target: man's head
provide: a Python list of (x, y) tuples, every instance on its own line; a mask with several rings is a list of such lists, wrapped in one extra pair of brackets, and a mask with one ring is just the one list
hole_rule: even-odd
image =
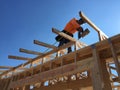
[(78, 24), (80, 24), (80, 25), (85, 23), (85, 22), (81, 17), (78, 21), (77, 19)]

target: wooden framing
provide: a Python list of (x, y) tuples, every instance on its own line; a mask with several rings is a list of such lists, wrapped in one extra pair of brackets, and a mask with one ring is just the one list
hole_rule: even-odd
[(14, 67), (8, 66), (0, 66), (0, 69), (12, 69)]
[[(98, 32), (100, 40), (101, 41), (89, 46), (65, 34), (54, 28), (52, 28), (52, 31), (57, 34), (62, 36), (70, 40), (72, 42), (67, 43), (67, 44), (60, 47), (58, 47), (38, 41), (39, 40), (34, 40), (34, 44), (40, 45), (49, 48), (53, 49), (52, 50), (42, 54), (38, 52), (24, 49), (20, 48), (20, 52), (24, 52), (24, 53), (37, 55), (39, 55), (34, 58), (29, 58), (17, 56), (9, 55), (8, 58), (13, 59), (22, 60), (26, 60), (28, 61), (24, 63), (14, 67), (0, 66), (0, 68), (6, 68), (10, 70), (5, 71), (0, 74), (0, 87), (4, 90), (29, 90), (30, 86), (32, 85), (34, 86), (34, 90), (85, 90), (112, 90), (112, 88), (117, 87), (112, 84), (111, 86), (111, 83), (116, 82), (120, 82), (120, 68), (119, 64), (120, 50), (120, 34), (110, 38), (111, 39), (107, 39), (108, 37), (95, 25), (81, 12), (80, 15), (86, 22)], [(72, 52), (61, 56), (59, 57), (55, 57), (53, 58), (49, 57), (49, 60), (43, 63), (43, 60), (48, 56), (54, 55), (59, 51), (67, 48), (73, 45), (79, 45), (80, 49), (76, 50), (76, 49)], [(108, 68), (111, 68), (117, 71), (118, 75), (118, 77), (116, 74), (115, 78), (113, 78), (109, 79), (112, 74), (113, 73), (107, 73), (109, 72)], [(111, 64), (109, 63), (113, 63), (115, 64), (115, 68), (110, 66), (106, 66), (106, 64)], [(15, 72), (21, 68), (28, 68), (20, 72)], [(34, 66), (32, 63), (40, 61), (41, 63)], [(86, 72), (89, 73), (85, 76), (81, 74), (82, 72)], [(47, 81), (48, 81), (48, 85), (47, 87), (43, 84)], [(74, 80), (71, 80), (72, 76), (74, 76)], [(60, 80), (61, 77), (64, 80)], [(50, 80), (51, 81), (53, 82), (51, 84)]]
[(34, 44), (40, 45), (46, 47), (54, 49), (58, 48), (57, 47), (43, 42), (36, 40), (34, 40)]
[(80, 12), (79, 14), (82, 19), (87, 23), (95, 30), (98, 32), (99, 39), (100, 41), (103, 40), (107, 39), (108, 37), (105, 33), (101, 32), (103, 31), (99, 29), (89, 18), (85, 16), (83, 12)]
[(52, 28), (52, 32), (53, 32), (64, 37), (65, 38), (70, 40), (71, 41), (75, 42), (79, 48), (81, 48), (86, 46), (88, 45), (84, 43), (79, 41), (80, 40), (77, 40), (62, 32), (61, 32), (58, 30), (54, 28)]
[(110, 40), (110, 45), (112, 54), (116, 68), (116, 69), (118, 73), (118, 74), (120, 80), (120, 64), (118, 60), (118, 58), (113, 45)]
[[(91, 46), (87, 46), (88, 47), (82, 48), (82, 49), (76, 51), (76, 52), (73, 52), (63, 56), (62, 56), (53, 60), (52, 60), (52, 62), (50, 61), (49, 62), (45, 63), (42, 65), (42, 69), (44, 69), (44, 70), (42, 70), (42, 73), (34, 74), (32, 76), (28, 76), (25, 78), (24, 79), (20, 79), (18, 78), (17, 81), (11, 82), (11, 84), (10, 84), (10, 88), (14, 87), (15, 89), (16, 87), (22, 87), (27, 85), (30, 85), (33, 84), (34, 85), (35, 83), (38, 83), (38, 82), (43, 82), (47, 80), (49, 80), (57, 77), (61, 77), (61, 76), (68, 76), (68, 75), (71, 75), (81, 71), (80, 72), (91, 69), (92, 71), (91, 72), (92, 74), (91, 74), (92, 75), (91, 78), (92, 78), (93, 85), (96, 85), (93, 87), (94, 88), (94, 90), (98, 90), (98, 89), (95, 88), (94, 87), (97, 87), (98, 88), (99, 87), (99, 90), (107, 90), (108, 89), (108, 90), (111, 90), (111, 86), (110, 86), (110, 80), (108, 79), (109, 77), (108, 73), (107, 73), (107, 70), (105, 65), (105, 59), (107, 60), (107, 58), (113, 57), (112, 56), (109, 56), (109, 57), (108, 56), (105, 58), (105, 57), (102, 57), (98, 55), (102, 55), (100, 53), (103, 53), (100, 51), (107, 52), (108, 53), (107, 50), (109, 50), (110, 47), (108, 47), (109, 46), (109, 44), (107, 40), (106, 41), (102, 41), (102, 42), (97, 43), (95, 45), (96, 48), (94, 49), (94, 48), (91, 48)], [(120, 53), (118, 48), (120, 47), (119, 44), (120, 42), (114, 42), (114, 41), (117, 41), (117, 39), (120, 39), (120, 35), (117, 35), (116, 37), (111, 38), (111, 42), (114, 42), (115, 48), (117, 47), (117, 49), (115, 49), (117, 53), (117, 55), (120, 55)], [(28, 70), (23, 72), (22, 74), (19, 74), (21, 77), (23, 73), (27, 73), (29, 71), (30, 72), (31, 70), (33, 70), (33, 73), (37, 70), (39, 70), (39, 68), (41, 67), (41, 65), (39, 65)], [(74, 57), (77, 52), (78, 55), (77, 56), (78, 59), (77, 59), (77, 62), (76, 63), (74, 62)], [(59, 65), (60, 63), (63, 62), (63, 64), (62, 64), (63, 66), (58, 66), (56, 68), (53, 65)], [(46, 71), (46, 68), (51, 68), (50, 69)], [(44, 86), (43, 87), (37, 88), (40, 89), (41, 88), (41, 90), (42, 90), (42, 88), (44, 88)], [(52, 65), (53, 67), (52, 68), (49, 66)], [(101, 58), (103, 61), (101, 62)], [(94, 62), (94, 60), (98, 60)], [(96, 75), (99, 75), (96, 77)], [(97, 79), (97, 77), (100, 77)], [(94, 81), (94, 80), (97, 80), (97, 81)], [(54, 87), (52, 86), (51, 88)], [(102, 58), (104, 58), (104, 60)], [(72, 63), (71, 61), (73, 61)], [(108, 63), (109, 61), (107, 61)], [(108, 77), (107, 79), (106, 77)], [(102, 80), (101, 82), (100, 80)], [(60, 84), (58, 83), (58, 85)], [(111, 52), (108, 52), (111, 53)], [(98, 67), (98, 68), (95, 68)], [(100, 73), (100, 74), (97, 74)], [(105, 74), (105, 77), (104, 77)], [(89, 89), (92, 90), (92, 89)], [(98, 53), (99, 52), (99, 54)], [(104, 63), (103, 62), (104, 61)], [(99, 81), (99, 83), (98, 82)]]
[[(42, 55), (38, 56), (27, 62), (23, 64), (21, 64), (12, 69), (9, 70), (1, 74), (0, 75), (1, 76), (7, 74), (7, 73), (12, 71), (18, 68), (23, 67), (39, 59), (49, 55), (58, 51), (62, 49), (64, 49), (74, 44), (75, 43), (71, 42), (58, 48), (50, 51)], [(12, 56), (11, 54), (10, 56)], [(14, 58), (13, 57), (13, 59), (14, 59)]]
[(29, 58), (18, 56), (9, 55), (8, 58), (10, 59), (23, 60), (32, 60), (32, 58)]
[[(94, 45), (93, 48), (92, 46), (93, 50), (94, 63), (93, 67), (91, 69), (92, 75), (93, 89), (96, 90), (112, 90), (110, 83), (109, 77), (107, 71), (106, 67), (105, 66), (106, 62), (105, 64), (105, 61), (101, 62), (100, 59), (100, 58), (96, 49)], [(102, 70), (103, 67), (103, 72)], [(108, 77), (105, 77), (106, 76)]]
[[(86, 90), (88, 90), (92, 89), (92, 88), (91, 84), (92, 86), (91, 79), (89, 76), (88, 78), (84, 79), (80, 79), (72, 81), (70, 80), (71, 81), (67, 81), (63, 83), (62, 82), (55, 85), (53, 85), (46, 87), (42, 86), (39, 88), (35, 88), (35, 90), (65, 90), (72, 89), (72, 90), (76, 88), (84, 89), (86, 86)], [(81, 84), (82, 83), (84, 84)]]
[(19, 51), (24, 53), (36, 55), (42, 55), (43, 53), (38, 52), (34, 51), (21, 48), (20, 47)]

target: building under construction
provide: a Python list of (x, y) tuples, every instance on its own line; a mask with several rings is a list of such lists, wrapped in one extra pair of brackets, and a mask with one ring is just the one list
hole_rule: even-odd
[[(85, 43), (81, 42), (58, 30), (54, 28), (52, 28), (52, 32), (59, 35), (63, 36), (63, 37), (68, 39), (72, 42), (70, 42), (62, 46), (58, 47), (36, 40), (34, 40), (34, 44), (40, 45), (51, 49), (51, 50), (45, 53), (38, 52), (36, 51), (28, 50), (21, 48), (19, 50), (20, 52), (29, 54), (38, 55), (34, 58), (28, 58), (19, 56), (9, 55), (8, 58), (13, 59), (22, 60), (26, 60), (28, 61), (24, 63), (14, 67), (6, 66), (0, 66), (0, 69), (8, 69), (5, 71), (0, 70), (1, 74), (0, 75), (0, 90), (120, 90), (120, 61), (119, 63), (120, 57), (120, 34), (117, 35), (109, 38), (86, 16), (81, 12), (80, 17), (88, 24), (98, 33), (99, 38), (99, 42), (95, 43), (91, 45), (86, 45)], [(66, 48), (70, 47), (70, 46), (74, 48), (74, 52), (68, 53), (66, 52)]]

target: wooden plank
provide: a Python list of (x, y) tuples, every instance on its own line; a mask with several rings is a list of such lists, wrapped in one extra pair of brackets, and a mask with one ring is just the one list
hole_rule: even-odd
[[(84, 90), (85, 89), (86, 90), (93, 90), (92, 87), (91, 78), (89, 77), (85, 79), (81, 79), (75, 80), (74, 81), (70, 80), (65, 82), (59, 82), (54, 85), (48, 86), (49, 87), (42, 86), (39, 88), (34, 89), (36, 90), (72, 90), (74, 88), (80, 88), (80, 90)], [(87, 88), (92, 88), (90, 89)], [(84, 88), (84, 89), (83, 89), (83, 88)]]
[(109, 78), (106, 67), (105, 64), (106, 66), (105, 60), (101, 61), (99, 56), (98, 52), (95, 47), (93, 47), (93, 51), (94, 63), (93, 67), (91, 69), (92, 75), (90, 76), (92, 76), (93, 90), (112, 90)]
[(9, 66), (0, 66), (0, 69), (11, 69), (15, 67)]
[(101, 67), (103, 68), (101, 68), (103, 76), (104, 86), (104, 90), (111, 90), (112, 89), (111, 84), (112, 86), (111, 82), (110, 75), (107, 68), (106, 61), (103, 59), (101, 59)]
[(112, 66), (111, 66), (108, 68), (115, 70), (116, 70), (116, 68)]
[(116, 52), (112, 43), (110, 41), (110, 46), (113, 58), (116, 68), (119, 78), (120, 80), (120, 66)]
[(79, 14), (82, 19), (86, 22), (93, 28), (98, 32), (100, 39), (100, 40), (105, 39), (109, 38), (108, 37), (105, 33), (101, 32), (103, 31), (99, 29), (90, 19), (83, 14), (83, 12), (80, 12)]
[(24, 90), (30, 90), (30, 85), (26, 85), (28, 86), (24, 86), (23, 89)]
[(21, 48), (20, 47), (19, 51), (24, 53), (37, 55), (41, 55), (44, 54), (36, 51), (33, 51)]
[(7, 71), (5, 70), (0, 70), (0, 73)]
[[(96, 45), (97, 49), (101, 50), (109, 47), (107, 39), (106, 41), (103, 41), (99, 43), (100, 42), (96, 43)], [(117, 35), (113, 37), (111, 37), (111, 41), (117, 41), (120, 39), (120, 34)], [(48, 53), (43, 55), (43, 57), (46, 56), (48, 54), (54, 53), (52, 52), (56, 50), (54, 50), (49, 52)], [(0, 76), (1, 76), (13, 70), (14, 69), (7, 71), (1, 74)], [(16, 66), (14, 70), (17, 68), (21, 67), (22, 65), (23, 67), (23, 64)], [(24, 64), (24, 66), (32, 62), (32, 61), (28, 62), (27, 62)], [(40, 57), (39, 55), (38, 57), (35, 57), (39, 59)], [(63, 47), (65, 46), (61, 47), (61, 50)], [(68, 46), (70, 46), (69, 43)], [(35, 59), (34, 57), (34, 59), (33, 62)], [(80, 49), (79, 51), (81, 51)], [(78, 51), (77, 53), (79, 53)], [(81, 54), (83, 54), (82, 52)], [(117, 42), (115, 42), (115, 43), (116, 43)], [(67, 46), (67, 45), (66, 44), (66, 46)], [(59, 50), (60, 50), (60, 49), (59, 48)], [(88, 50), (88, 52), (89, 52), (89, 51)], [(42, 57), (41, 57), (41, 58), (42, 58)]]
[(69, 39), (69, 40), (77, 43), (78, 46), (79, 44), (79, 47), (83, 47), (88, 45), (84, 43), (79, 41), (80, 40), (77, 40), (70, 36), (62, 32), (61, 32), (55, 28), (52, 28), (52, 32), (53, 32), (64, 37), (64, 38)]
[(8, 87), (10, 83), (10, 79), (7, 79), (4, 87), (3, 90), (7, 90)]
[(25, 65), (29, 63), (33, 62), (38, 59), (45, 57), (49, 55), (54, 54), (54, 53), (66, 48), (71, 46), (75, 43), (74, 42), (70, 42), (62, 46), (60, 46), (60, 47), (50, 51), (42, 55), (35, 58), (31, 61), (28, 61), (30, 62), (23, 64)]
[[(0, 74), (0, 76), (7, 74), (7, 73), (16, 69), (20, 67), (23, 67), (27, 65), (32, 62), (37, 61), (35, 60), (46, 56), (60, 50), (68, 47), (72, 45), (73, 43), (73, 41), (70, 45), (70, 43), (61, 47), (59, 47), (59, 48), (55, 50), (51, 50), (51, 51), (41, 56), (39, 56), (30, 61), (26, 62), (27, 63), (21, 64), (19, 65), (14, 68), (4, 72), (5, 73)], [(99, 51), (101, 51), (101, 50), (109, 48), (108, 45), (109, 47), (107, 39), (106, 41), (104, 41), (96, 43), (96, 46)], [(80, 54), (80, 56), (84, 54), (85, 56), (86, 54), (86, 52), (89, 52), (91, 53), (90, 49), (85, 49), (90, 47), (85, 47), (87, 48), (83, 48), (77, 51), (78, 54)], [(119, 45), (117, 43), (119, 42), (120, 38), (120, 34), (118, 35), (117, 35), (113, 37), (111, 37), (111, 41), (115, 43), (113, 44)], [(56, 58), (56, 60), (57, 60), (57, 59)], [(86, 51), (86, 50), (87, 50), (87, 51)]]
[(10, 59), (23, 60), (32, 60), (32, 58), (29, 58), (18, 56), (9, 55), (8, 58)]
[(8, 70), (0, 70), (0, 73), (2, 73)]
[(114, 83), (115, 82), (120, 82), (120, 79), (117, 77), (116, 77), (112, 79)]
[(34, 44), (40, 45), (46, 47), (54, 49), (58, 48), (57, 47), (43, 42), (36, 40), (34, 40)]
[(60, 47), (56, 49), (50, 51), (42, 55), (38, 56), (27, 62), (23, 64), (21, 64), (15, 67), (14, 68), (7, 71), (1, 74), (0, 75), (1, 76), (8, 73), (9, 72), (14, 70), (20, 67), (26, 66), (27, 65), (39, 59), (54, 53), (62, 49), (64, 49), (74, 44), (73, 42), (71, 42), (67, 43), (67, 44)]
[(7, 90), (12, 90), (10, 88), (10, 84), (11, 84), (14, 78), (15, 77), (11, 77), (10, 80), (9, 84), (7, 88)]
[(53, 78), (65, 75), (71, 75), (72, 73), (76, 73), (82, 71), (80, 72), (87, 70), (92, 66), (93, 62), (93, 58), (88, 58), (86, 59), (85, 59), (76, 63), (72, 63), (72, 64), (65, 65), (62, 67), (61, 67), (54, 69), (48, 71), (33, 75), (33, 76), (25, 78), (26, 79), (22, 79), (15, 82), (11, 83), (11, 87), (16, 87), (26, 85), (32, 84), (44, 81), (49, 79), (53, 79)]
[(101, 73), (100, 64), (100, 60), (97, 53), (96, 48), (93, 49), (94, 65), (91, 69), (92, 76), (93, 90), (104, 90), (101, 88), (105, 87), (102, 85), (104, 84), (103, 81), (103, 77), (101, 76), (102, 74)]

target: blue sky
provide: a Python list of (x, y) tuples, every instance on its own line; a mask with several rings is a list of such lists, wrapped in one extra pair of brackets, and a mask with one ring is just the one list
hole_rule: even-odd
[[(25, 62), (16, 60), (8, 59), (8, 55), (13, 55), (29, 57), (33, 57), (35, 56), (25, 54), (19, 52), (19, 48), (24, 48), (29, 50), (33, 50), (43, 52), (47, 49), (40, 46), (34, 45), (33, 42), (34, 39), (51, 44), (53, 44), (55, 41), (54, 37), (56, 36), (53, 32), (52, 34), (51, 28), (54, 27), (60, 30), (62, 30), (67, 22), (72, 18), (74, 17), (79, 19), (78, 11), (83, 11), (85, 15), (89, 17), (98, 27), (110, 37), (119, 33), (120, 31), (120, 1), (118, 0), (68, 0), (0, 0), (0, 65), (15, 66), (19, 64)], [(82, 41), (88, 44), (91, 44), (98, 41), (97, 33), (88, 25), (83, 25), (83, 28), (89, 28), (91, 32), (89, 35), (82, 39)], [(76, 39), (76, 34), (75, 37)]]

